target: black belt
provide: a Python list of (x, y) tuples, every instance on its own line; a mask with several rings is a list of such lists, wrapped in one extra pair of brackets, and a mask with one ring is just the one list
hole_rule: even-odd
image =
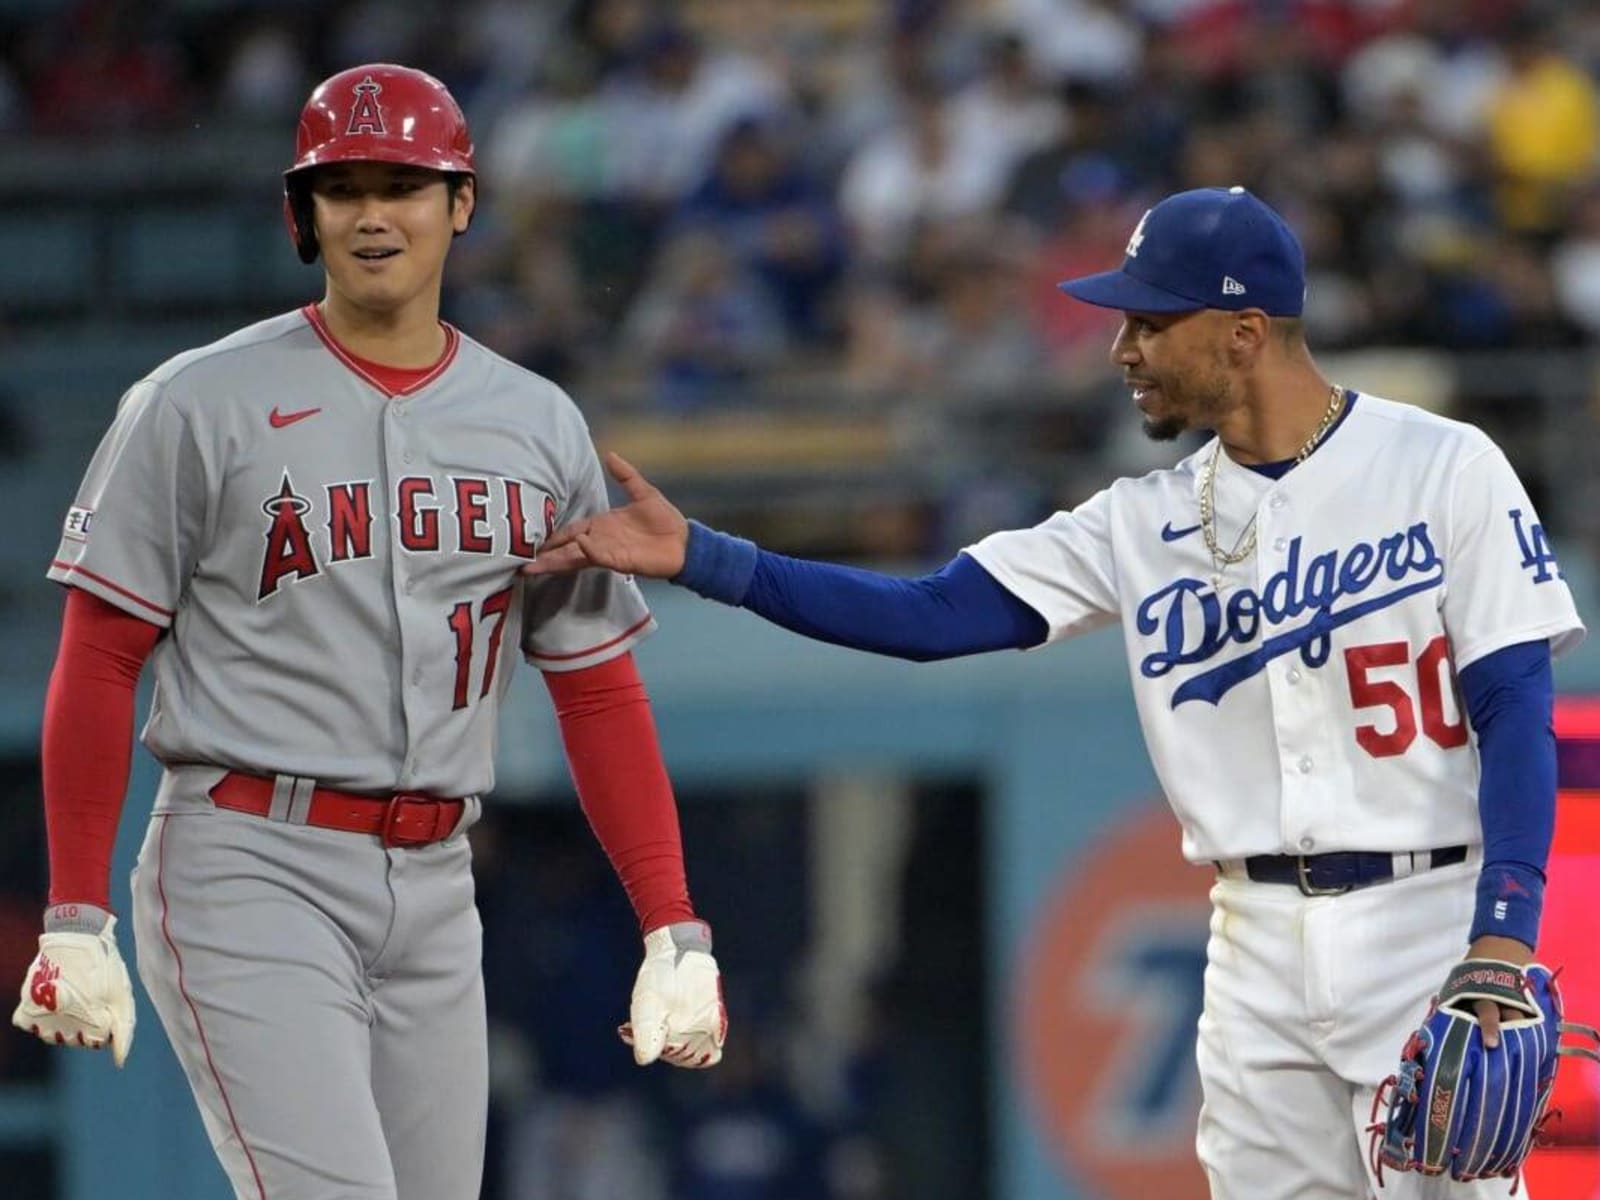
[(1427, 859), (1405, 853), (1346, 851), (1307, 856), (1279, 855), (1257, 855), (1244, 860), (1247, 877), (1256, 882), (1295, 885), (1306, 895), (1337, 894), (1393, 879), (1396, 875), (1395, 860), (1412, 857), (1417, 871), (1462, 863), (1467, 859), (1468, 847), (1463, 844), (1429, 850)]

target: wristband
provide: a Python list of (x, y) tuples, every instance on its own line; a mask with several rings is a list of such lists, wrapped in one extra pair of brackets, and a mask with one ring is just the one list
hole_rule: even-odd
[(733, 606), (740, 605), (748, 591), (756, 568), (758, 549), (753, 542), (717, 531), (691, 519), (683, 569), (669, 581), (710, 599)]

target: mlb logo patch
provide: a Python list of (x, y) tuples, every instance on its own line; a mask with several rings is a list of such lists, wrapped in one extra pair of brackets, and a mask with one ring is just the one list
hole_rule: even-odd
[(74, 506), (69, 508), (63, 527), (63, 537), (79, 541), (87, 541), (94, 510)]

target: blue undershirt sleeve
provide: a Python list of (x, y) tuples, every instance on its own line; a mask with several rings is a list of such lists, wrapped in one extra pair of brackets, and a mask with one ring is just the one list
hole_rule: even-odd
[(1045, 642), (1049, 631), (1043, 617), (999, 583), (971, 557), (962, 553), (935, 573), (909, 580), (862, 569), (786, 557), (691, 521), (684, 569), (671, 581), (709, 598), (747, 609), (780, 626), (816, 640), (916, 661), (945, 659), (995, 650), (1036, 646)]
[(1508, 646), (1463, 668), (1459, 677), (1470, 720), (1477, 735), (1480, 760), (1479, 809), (1484, 838), (1484, 855), (1470, 940), (1487, 935), (1508, 936), (1536, 948), (1545, 882), (1545, 871), (1554, 831), (1556, 792), (1556, 744), (1553, 725), (1554, 690), (1549, 645), (1544, 640)]

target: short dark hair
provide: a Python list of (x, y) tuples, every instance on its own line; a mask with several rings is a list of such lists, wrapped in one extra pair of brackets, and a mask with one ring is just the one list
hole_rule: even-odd
[(1271, 319), (1272, 332), (1281, 343), (1290, 348), (1305, 344), (1305, 323), (1303, 317), (1276, 317)]

